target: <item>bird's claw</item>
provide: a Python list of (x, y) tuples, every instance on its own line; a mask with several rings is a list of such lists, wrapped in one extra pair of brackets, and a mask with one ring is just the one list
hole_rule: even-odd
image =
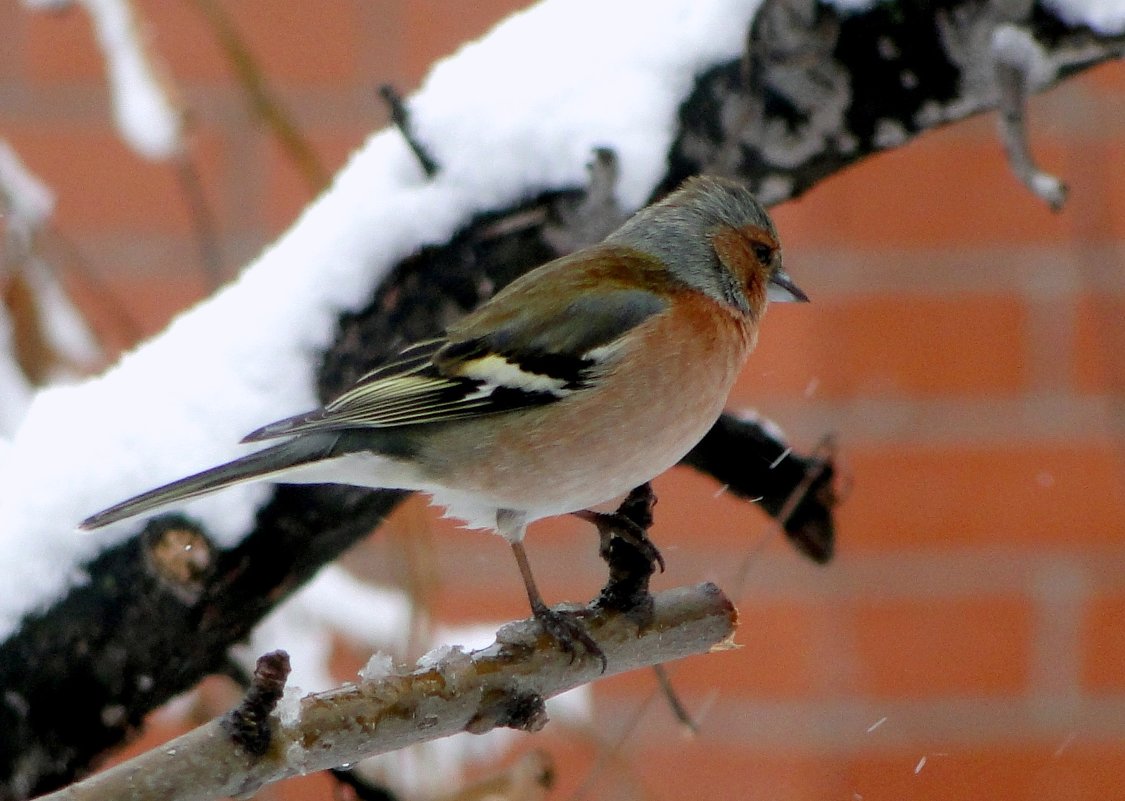
[(588, 654), (597, 658), (601, 663), (601, 673), (605, 672), (608, 666), (608, 661), (604, 652), (589, 634), (579, 617), (579, 613), (552, 609), (544, 604), (533, 605), (533, 613), (535, 618), (546, 633), (555, 640), (561, 650), (569, 656), (572, 664), (579, 653), (579, 647)]

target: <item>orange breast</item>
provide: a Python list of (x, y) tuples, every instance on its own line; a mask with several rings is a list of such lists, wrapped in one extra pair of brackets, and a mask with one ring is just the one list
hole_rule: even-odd
[(435, 477), (448, 486), (481, 495), (481, 499), (498, 507), (529, 511), (532, 518), (579, 510), (607, 501), (651, 479), (677, 462), (709, 429), (722, 411), (728, 392), (753, 344), (756, 331), (732, 313), (716, 312), (712, 302), (695, 293), (685, 293), (671, 310), (651, 319), (632, 332), (615, 368), (594, 389), (546, 406), (486, 419), (456, 429), (434, 454)]

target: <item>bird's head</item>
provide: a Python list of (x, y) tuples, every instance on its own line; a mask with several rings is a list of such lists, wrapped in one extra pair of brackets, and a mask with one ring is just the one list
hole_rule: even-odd
[(736, 181), (710, 176), (696, 176), (688, 179), (675, 191), (659, 202), (641, 211), (609, 237), (606, 241), (632, 246), (661, 259), (675, 278), (750, 317), (759, 318), (769, 301), (786, 302), (808, 302), (808, 297), (792, 280), (783, 268), (781, 249), (776, 230), (766, 211), (746, 187)]

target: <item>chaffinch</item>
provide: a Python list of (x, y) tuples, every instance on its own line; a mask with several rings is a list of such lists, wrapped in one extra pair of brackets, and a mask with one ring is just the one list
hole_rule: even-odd
[(777, 234), (765, 210), (742, 184), (713, 177), (696, 177), (659, 202), (640, 211), (604, 241), (544, 265), (516, 280), (440, 336), (405, 348), (397, 360), (373, 370), (325, 407), (261, 427), (244, 438), (245, 443), (285, 438), (283, 442), (147, 492), (87, 518), (80, 527), (90, 529), (242, 482), (264, 479), (295, 483), (333, 483), (424, 491), (469, 527), (491, 529), (506, 537), (516, 556), (535, 615), (546, 624), (547, 611), (533, 581), (522, 542), (528, 522), (545, 517), (583, 511), (626, 493), (673, 466), (703, 437), (719, 416), (733, 382), (755, 343), (767, 301), (808, 301), (784, 271)]

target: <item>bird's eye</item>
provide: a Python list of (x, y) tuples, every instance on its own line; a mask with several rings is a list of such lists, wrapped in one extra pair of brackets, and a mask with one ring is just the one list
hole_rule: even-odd
[(767, 264), (771, 261), (774, 251), (770, 246), (762, 243), (752, 243), (752, 249), (755, 256), (762, 264)]

